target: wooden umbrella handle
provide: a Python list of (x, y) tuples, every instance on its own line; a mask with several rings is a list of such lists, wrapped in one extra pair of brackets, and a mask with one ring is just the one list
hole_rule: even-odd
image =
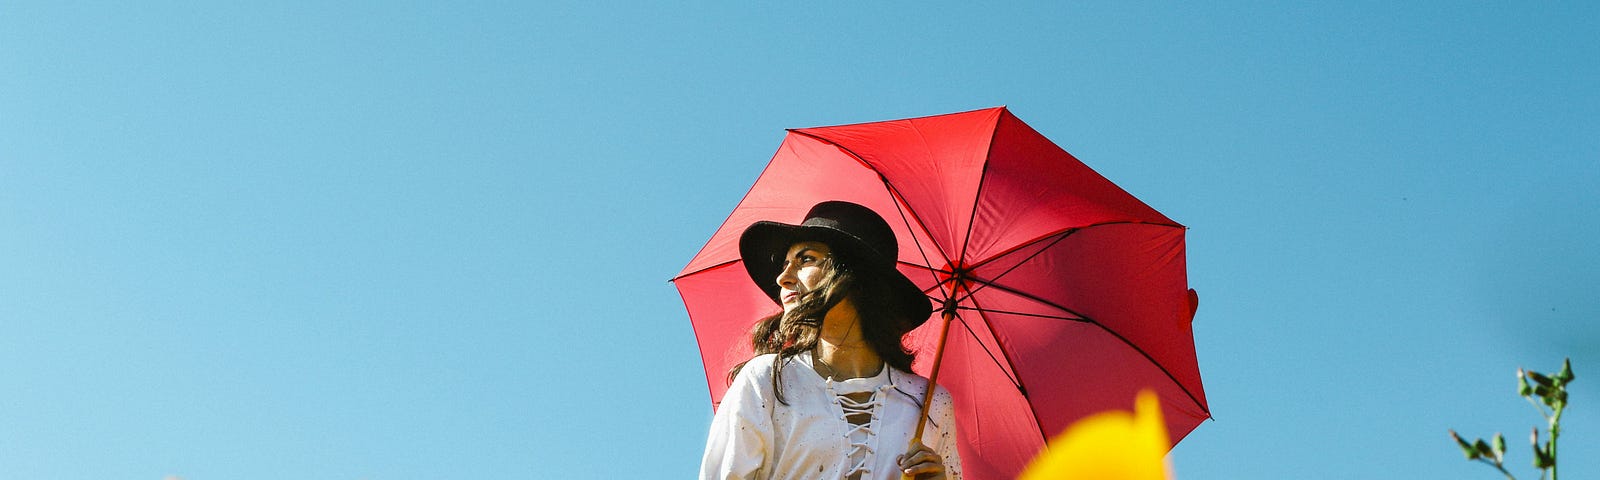
[[(950, 325), (954, 316), (954, 310), (953, 305), (947, 305), (943, 310), (941, 315), (942, 321), (933, 364), (928, 379), (928, 384), (923, 396), (920, 412), (914, 433), (907, 446), (907, 451), (920, 443), (933, 397), (937, 386), (937, 379)], [(912, 475), (902, 473), (901, 480), (912, 480)]]

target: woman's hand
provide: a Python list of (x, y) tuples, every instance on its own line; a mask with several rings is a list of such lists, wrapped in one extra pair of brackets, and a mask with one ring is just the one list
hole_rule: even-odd
[(904, 454), (897, 458), (898, 464), (904, 474), (919, 480), (942, 480), (946, 478), (943, 460), (932, 450), (919, 442)]

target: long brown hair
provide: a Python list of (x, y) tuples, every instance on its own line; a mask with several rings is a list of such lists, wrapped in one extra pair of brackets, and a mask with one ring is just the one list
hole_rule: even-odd
[[(813, 350), (817, 345), (821, 323), (826, 313), (843, 300), (849, 298), (856, 310), (864, 341), (890, 367), (909, 373), (915, 355), (906, 350), (901, 338), (911, 330), (913, 320), (896, 309), (884, 273), (855, 268), (848, 252), (835, 248), (832, 254), (823, 260), (824, 273), (817, 288), (801, 296), (796, 307), (786, 313), (781, 312), (758, 320), (753, 327), (750, 340), (754, 355), (778, 354), (772, 366), (772, 386), (779, 402), (788, 406), (782, 392), (782, 365), (796, 354)], [(730, 383), (749, 360), (733, 367), (727, 374)]]

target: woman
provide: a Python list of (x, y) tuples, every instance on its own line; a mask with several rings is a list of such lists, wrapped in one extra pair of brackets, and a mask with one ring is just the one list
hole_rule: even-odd
[(902, 346), (902, 336), (929, 318), (931, 304), (921, 290), (895, 269), (897, 242), (888, 224), (869, 208), (846, 202), (824, 202), (813, 207), (800, 225), (760, 221), (747, 228), (740, 238), (740, 254), (751, 279), (782, 307), (782, 312), (758, 321), (751, 335), (755, 357), (736, 368), (711, 427), (700, 473), (701, 479), (846, 479), (875, 480), (900, 479), (903, 472), (921, 479), (960, 479), (951, 396), (942, 387), (936, 387), (922, 443), (906, 448), (915, 431), (927, 380), (910, 372), (913, 356)]

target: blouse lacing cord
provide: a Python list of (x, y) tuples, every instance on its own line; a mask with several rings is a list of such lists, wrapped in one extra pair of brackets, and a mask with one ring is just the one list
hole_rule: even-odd
[[(867, 478), (871, 476), (871, 469), (868, 465), (875, 452), (874, 446), (877, 432), (871, 427), (878, 423), (881, 410), (886, 394), (880, 394), (894, 386), (892, 382), (881, 385), (872, 391), (870, 397), (864, 401), (857, 401), (842, 394), (837, 394), (833, 387), (835, 383), (831, 378), (827, 378), (827, 387), (833, 398), (833, 403), (839, 406), (842, 413), (841, 418), (850, 427), (844, 437), (849, 441), (850, 449), (847, 456), (852, 462), (852, 466), (845, 474), (845, 478)], [(850, 421), (850, 417), (863, 414), (868, 415), (867, 421), (857, 424)]]

